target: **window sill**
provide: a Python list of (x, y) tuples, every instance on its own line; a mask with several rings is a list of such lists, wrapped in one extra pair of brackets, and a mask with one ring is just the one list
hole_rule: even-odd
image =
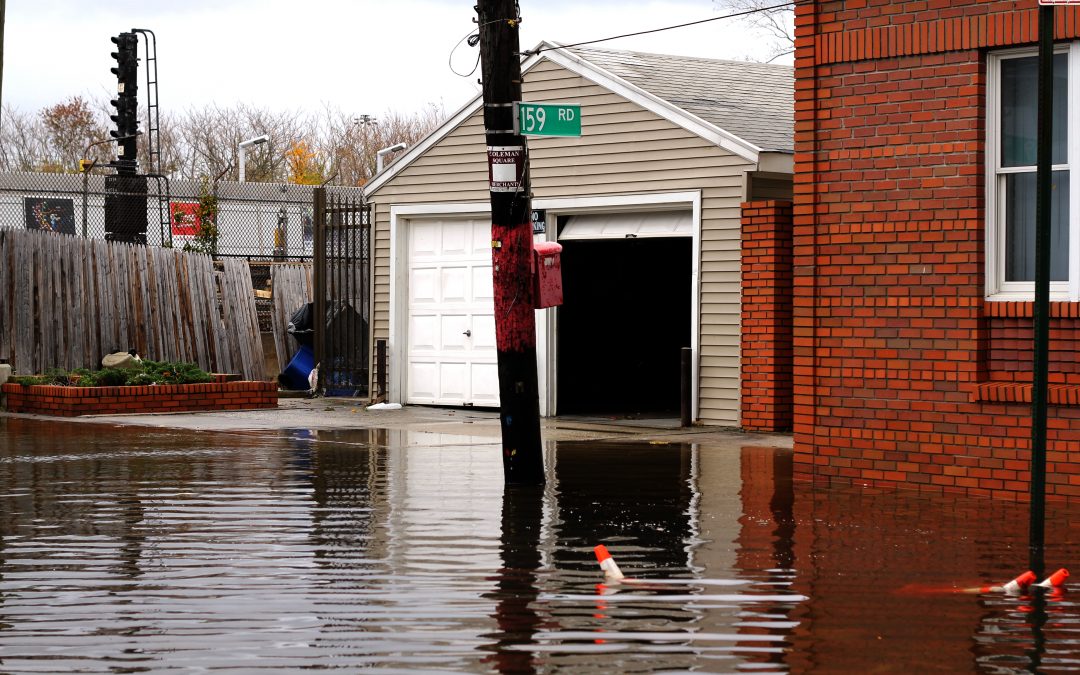
[[(984, 304), (984, 315), (991, 318), (1033, 318), (1034, 301), (996, 301), (986, 300)], [(1080, 302), (1050, 301), (1050, 318), (1080, 318)]]
[[(996, 382), (984, 382), (975, 385), (970, 398), (971, 402), (1031, 404), (1033, 385), (1028, 383)], [(1048, 404), (1058, 406), (1080, 406), (1080, 385), (1073, 385), (1051, 384), (1048, 388)]]

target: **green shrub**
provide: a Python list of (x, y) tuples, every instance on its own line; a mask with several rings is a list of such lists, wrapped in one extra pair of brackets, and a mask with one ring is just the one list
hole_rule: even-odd
[(207, 383), (213, 381), (213, 376), (190, 363), (142, 361), (142, 369), (153, 376), (158, 384), (176, 384)]
[(92, 387), (111, 386), (139, 386), (175, 384), (208, 383), (213, 381), (213, 376), (190, 363), (142, 361), (129, 368), (106, 368), (96, 371), (77, 369), (70, 372), (55, 368), (47, 370), (44, 375), (11, 377), (8, 381), (26, 386), (44, 384), (88, 386)]
[(127, 384), (129, 376), (134, 375), (137, 371), (133, 369), (105, 368), (94, 373), (91, 377), (91, 386), (123, 386)]
[(10, 376), (8, 382), (25, 386), (40, 385), (48, 383), (45, 377), (41, 376)]
[(62, 369), (56, 368), (49, 368), (42, 376), (46, 384), (66, 386), (71, 385), (71, 380), (68, 372)]

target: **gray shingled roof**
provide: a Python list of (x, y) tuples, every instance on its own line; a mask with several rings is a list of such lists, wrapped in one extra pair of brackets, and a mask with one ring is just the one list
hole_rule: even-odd
[(793, 147), (794, 75), (791, 66), (597, 49), (575, 46), (567, 51), (665, 101), (765, 150), (791, 152)]

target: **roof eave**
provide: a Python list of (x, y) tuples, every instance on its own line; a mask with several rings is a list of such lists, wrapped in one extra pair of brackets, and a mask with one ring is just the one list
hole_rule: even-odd
[[(677, 125), (750, 162), (757, 163), (762, 149), (747, 141), (642, 89), (551, 42), (543, 41), (526, 53), (530, 55), (522, 62), (521, 68), (523, 75), (545, 58), (634, 102)], [(482, 107), (482, 95), (478, 94), (459, 109), (449, 118), (377, 175), (363, 187), (365, 198), (369, 198), (390, 180)], [(546, 50), (537, 54), (538, 49)]]
[(571, 71), (617, 93), (685, 129), (755, 164), (761, 148), (683, 109), (572, 53), (567, 49), (557, 46), (545, 53), (550, 60)]

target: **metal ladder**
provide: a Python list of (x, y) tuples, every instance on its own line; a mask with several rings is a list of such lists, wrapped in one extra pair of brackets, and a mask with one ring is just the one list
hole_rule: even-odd
[(167, 232), (171, 246), (171, 217), (168, 204), (170, 200), (167, 177), (164, 181), (165, 191), (161, 190), (163, 174), (161, 164), (160, 129), (160, 116), (158, 90), (158, 79), (156, 49), (156, 36), (152, 30), (133, 28), (131, 32), (141, 34), (144, 40), (145, 49), (147, 112), (147, 141), (148, 161), (145, 172), (148, 176), (156, 178), (159, 186), (158, 213), (162, 236), (162, 244), (165, 245), (165, 236)]

